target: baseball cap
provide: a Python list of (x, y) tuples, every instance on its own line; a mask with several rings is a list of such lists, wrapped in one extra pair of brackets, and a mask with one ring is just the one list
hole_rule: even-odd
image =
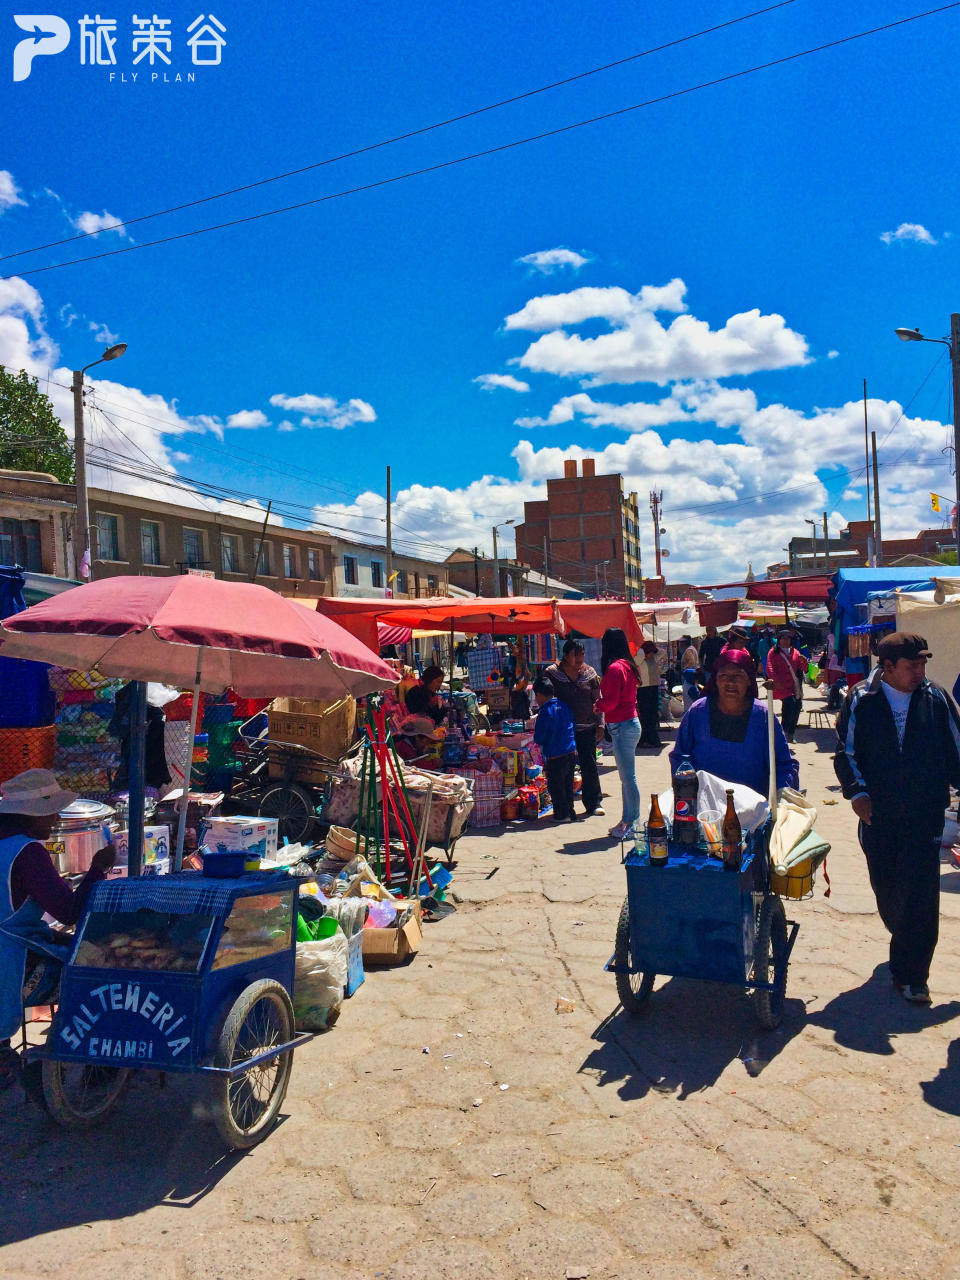
[(932, 655), (924, 638), (918, 634), (905, 632), (893, 632), (882, 639), (877, 646), (877, 658), (882, 663), (885, 659), (895, 662), (903, 657), (910, 660), (923, 659), (929, 659)]

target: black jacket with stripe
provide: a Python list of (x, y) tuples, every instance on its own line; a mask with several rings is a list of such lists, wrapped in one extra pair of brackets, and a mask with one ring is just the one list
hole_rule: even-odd
[(837, 719), (838, 742), (833, 764), (845, 798), (852, 799), (861, 794), (868, 794), (877, 817), (900, 823), (908, 820), (927, 830), (941, 831), (951, 785), (960, 787), (960, 718), (945, 691), (925, 678), (910, 699), (902, 746), (899, 742), (893, 712), (881, 686), (881, 672), (879, 667), (865, 680), (854, 687), (844, 701)]

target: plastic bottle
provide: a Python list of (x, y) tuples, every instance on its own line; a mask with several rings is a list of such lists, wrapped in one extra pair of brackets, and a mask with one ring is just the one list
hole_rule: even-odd
[(678, 843), (687, 846), (696, 846), (699, 838), (699, 827), (697, 819), (699, 780), (690, 758), (684, 757), (678, 761), (673, 778), (674, 806), (673, 837)]

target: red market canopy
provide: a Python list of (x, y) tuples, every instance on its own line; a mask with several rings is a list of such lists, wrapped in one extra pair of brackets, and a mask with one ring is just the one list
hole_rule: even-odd
[(558, 602), (559, 614), (567, 630), (574, 630), (583, 635), (599, 639), (608, 628), (617, 627), (624, 631), (631, 651), (635, 653), (641, 646), (645, 637), (630, 603), (624, 601), (562, 600)]
[(317, 602), (316, 610), (338, 624), (374, 650), (379, 646), (378, 623), (420, 630), (453, 630), (465, 633), (486, 634), (503, 637), (513, 634), (544, 634), (563, 633), (564, 627), (556, 600), (524, 597), (484, 598), (465, 599), (442, 597), (405, 599), (321, 597)]
[(793, 576), (758, 581), (718, 584), (706, 590), (716, 590), (736, 588), (745, 588), (746, 599), (780, 603), (793, 602), (825, 603), (828, 598), (828, 593), (833, 585), (832, 575), (817, 574)]

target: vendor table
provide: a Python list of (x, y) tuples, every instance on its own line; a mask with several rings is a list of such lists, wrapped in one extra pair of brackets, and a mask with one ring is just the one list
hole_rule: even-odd
[(106, 881), (92, 889), (62, 976), (60, 1000), (42, 1061), (43, 1100), (56, 1120), (75, 1127), (88, 1127), (103, 1118), (117, 1102), (131, 1070), (200, 1071), (208, 1077), (212, 1118), (224, 1140), (232, 1147), (247, 1148), (264, 1138), (274, 1124), (287, 1089), (294, 1048), (312, 1037), (295, 1034), (291, 996), (294, 976), (298, 882), (284, 872), (262, 872), (231, 879), (210, 879), (194, 871), (155, 878)]
[(770, 823), (748, 837), (739, 872), (728, 870), (720, 860), (670, 840), (667, 865), (651, 866), (647, 852), (631, 849), (624, 858), (628, 889), (617, 926), (614, 955), (605, 967), (616, 975), (618, 995), (626, 1012), (635, 1016), (648, 1003), (657, 974), (742, 985), (753, 993), (754, 1011), (761, 1025), (770, 1030), (780, 1024), (784, 1005), (787, 967), (800, 925), (786, 920), (781, 900), (770, 891), (768, 848)]

